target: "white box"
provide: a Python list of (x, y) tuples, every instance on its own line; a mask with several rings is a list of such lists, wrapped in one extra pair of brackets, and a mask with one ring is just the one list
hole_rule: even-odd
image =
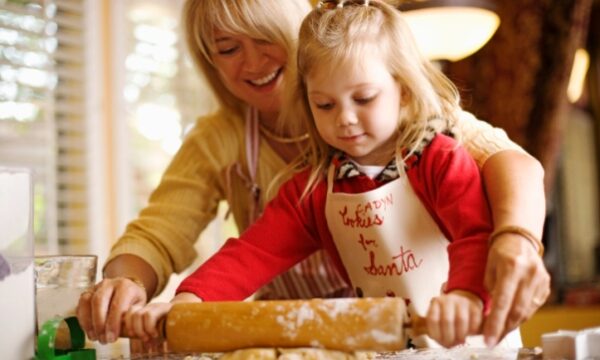
[(560, 330), (556, 332), (544, 334), (542, 336), (543, 359), (548, 360), (556, 360), (560, 359), (575, 360), (600, 359), (600, 327), (586, 329), (579, 331), (570, 331)]

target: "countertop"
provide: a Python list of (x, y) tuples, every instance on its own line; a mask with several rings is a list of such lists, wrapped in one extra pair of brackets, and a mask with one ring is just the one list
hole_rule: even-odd
[[(533, 349), (497, 349), (456, 347), (451, 349), (423, 349), (419, 350), (411, 349), (398, 352), (382, 353), (362, 353), (355, 358), (359, 360), (402, 360), (406, 359), (415, 360), (516, 360), (541, 360), (542, 356), (539, 348)], [(179, 354), (157, 355), (130, 355), (128, 343), (127, 339), (121, 339), (117, 343), (109, 345), (103, 345), (97, 344), (93, 346), (97, 351), (97, 360), (185, 360), (219, 360), (220, 354)], [(301, 360), (297, 356), (292, 359)], [(328, 360), (323, 358), (319, 358), (319, 360)]]

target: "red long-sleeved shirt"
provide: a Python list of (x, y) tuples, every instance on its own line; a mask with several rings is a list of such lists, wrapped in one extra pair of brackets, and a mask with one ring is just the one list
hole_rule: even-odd
[[(261, 218), (238, 238), (230, 238), (219, 251), (182, 282), (176, 292), (192, 292), (206, 301), (243, 300), (279, 274), (320, 248), (326, 249), (336, 267), (350, 284), (349, 279), (336, 248), (326, 222), (325, 205), (327, 190), (326, 180), (321, 181), (313, 192), (300, 203), (299, 199), (303, 191), (309, 174), (308, 170), (296, 175), (282, 186), (277, 196), (267, 205)], [(477, 294), (484, 302), (486, 309), (490, 296), (484, 288), (483, 280), (488, 250), (487, 240), (493, 228), (489, 207), (485, 196), (480, 172), (471, 156), (451, 138), (444, 135), (437, 135), (424, 150), (419, 158), (410, 159), (407, 175), (413, 189), (450, 243), (448, 249), (450, 267), (445, 291), (461, 289)], [(335, 180), (333, 192), (358, 193), (371, 190), (383, 184), (362, 175), (350, 178)]]

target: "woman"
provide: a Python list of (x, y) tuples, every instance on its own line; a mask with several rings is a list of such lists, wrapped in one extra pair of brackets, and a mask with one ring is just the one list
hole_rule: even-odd
[[(162, 290), (170, 273), (183, 271), (196, 257), (193, 246), (199, 234), (214, 217), (220, 200), (227, 199), (240, 233), (250, 225), (273, 192), (284, 179), (273, 180), (280, 171), (298, 155), (307, 138), (303, 132), (294, 132), (293, 119), (278, 122), (282, 89), (287, 68), (295, 56), (295, 42), (301, 21), (311, 8), (307, 0), (258, 0), (254, 1), (188, 0), (184, 9), (184, 17), (187, 42), (192, 55), (220, 101), (221, 109), (214, 114), (200, 119), (176, 155), (150, 199), (150, 203), (127, 228), (125, 233), (113, 248), (104, 269), (104, 279), (91, 291), (81, 295), (77, 316), (90, 339), (111, 342), (119, 336), (122, 315), (128, 309), (143, 305)], [(485, 282), (493, 297), (493, 307), (484, 328), (487, 344), (494, 344), (505, 334), (533, 314), (549, 294), (549, 277), (538, 254), (542, 245), (528, 240), (537, 236), (524, 237), (523, 229), (540, 237), (545, 210), (542, 181), (543, 172), (539, 163), (508, 140), (503, 132), (478, 121), (465, 112), (459, 121), (465, 146), (481, 167), (491, 206), (495, 228), (514, 229), (497, 235), (490, 249)], [(320, 251), (267, 286), (257, 296), (261, 298), (349, 297), (353, 293)], [(531, 305), (531, 299), (537, 299), (538, 303)]]

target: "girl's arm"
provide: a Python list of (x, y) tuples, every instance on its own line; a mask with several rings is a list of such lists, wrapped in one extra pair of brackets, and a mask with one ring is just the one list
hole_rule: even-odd
[(445, 291), (464, 290), (477, 295), (482, 301), (485, 308), (489, 306), (489, 294), (484, 285), (484, 274), (488, 249), (488, 239), (493, 230), (492, 219), (480, 172), (472, 158), (463, 147), (457, 147), (455, 140), (443, 135), (437, 135), (424, 150), (416, 165), (408, 170), (407, 174), (416, 192), (450, 243), (447, 247), (449, 268)]
[(183, 281), (177, 289), (177, 293), (192, 293), (206, 301), (243, 300), (278, 275), (321, 248), (312, 205), (314, 199), (309, 195), (300, 204), (299, 199), (306, 183), (307, 172), (298, 175), (282, 185), (277, 195), (266, 207), (262, 216), (238, 238), (230, 238), (223, 247)]
[(493, 230), (492, 219), (479, 168), (464, 148), (456, 146), (456, 141), (440, 134), (425, 149), (415, 168), (408, 170), (408, 174), (414, 187), (438, 225), (450, 242), (447, 247), (449, 264), (449, 271), (443, 294), (432, 299), (429, 305), (427, 316), (428, 335), (442, 345), (448, 347), (463, 343), (467, 335), (480, 333), (484, 309), (489, 307), (490, 297), (484, 286), (484, 273), (488, 251), (488, 239)]

